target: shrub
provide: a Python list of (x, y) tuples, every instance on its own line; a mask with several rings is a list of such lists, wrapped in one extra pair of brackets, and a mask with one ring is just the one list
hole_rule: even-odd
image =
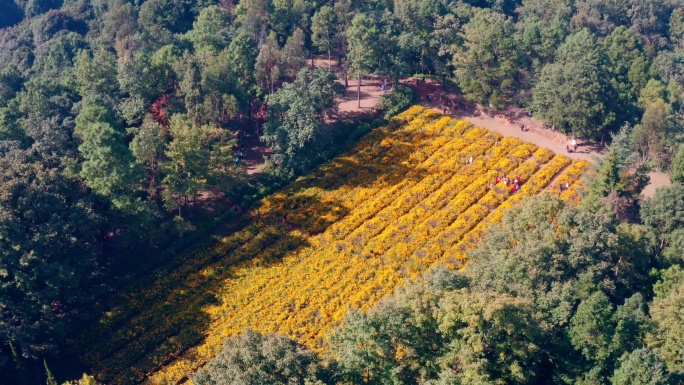
[(413, 91), (410, 87), (403, 85), (396, 85), (391, 93), (382, 96), (378, 104), (378, 108), (385, 113), (385, 120), (401, 112), (407, 108), (412, 104), (414, 96)]

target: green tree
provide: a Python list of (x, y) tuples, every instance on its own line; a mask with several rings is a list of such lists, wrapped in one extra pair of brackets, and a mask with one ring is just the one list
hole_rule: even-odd
[(176, 33), (185, 33), (192, 27), (191, 20), (186, 2), (179, 0), (150, 0), (143, 3), (140, 7), (138, 21), (139, 25), (147, 31), (152, 36), (166, 43), (171, 40), (171, 34)]
[(236, 23), (240, 25), (249, 39), (255, 39), (261, 36), (265, 36), (270, 17), (273, 12), (273, 2), (269, 0), (244, 0), (239, 2), (234, 11), (236, 18)]
[(83, 179), (86, 185), (96, 194), (106, 198), (116, 207), (120, 209), (127, 208), (132, 202), (132, 196), (139, 182), (139, 172), (133, 167), (134, 159), (124, 140), (123, 134), (105, 122), (95, 122), (87, 125), (79, 134), (82, 142), (78, 148), (83, 160), (79, 174)]
[(306, 58), (308, 54), (305, 49), (305, 39), (304, 32), (297, 27), (288, 38), (282, 50), (282, 65), (285, 73), (288, 77), (293, 78), (297, 75), (300, 69), (305, 66)]
[(102, 96), (92, 95), (84, 98), (81, 103), (81, 109), (75, 120), (76, 125), (75, 126), (74, 131), (76, 135), (81, 135), (87, 128), (89, 124), (100, 122), (104, 122), (113, 126), (118, 127), (119, 123), (116, 116), (108, 102)]
[(155, 97), (161, 94), (173, 92), (178, 82), (178, 76), (174, 69), (174, 65), (181, 56), (181, 52), (176, 46), (169, 44), (162, 47), (155, 51), (150, 58), (147, 76), (157, 82), (150, 87)]
[(672, 373), (682, 373), (684, 368), (684, 272), (679, 265), (675, 265), (661, 272), (660, 280), (654, 286), (655, 297), (650, 307), (650, 313), (655, 325), (656, 330), (649, 336), (649, 347), (655, 348), (667, 365), (668, 370)]
[(281, 68), (282, 58), (282, 52), (278, 44), (276, 32), (271, 32), (265, 42), (261, 47), (255, 63), (256, 75), (257, 78), (269, 92), (271, 95), (275, 90), (275, 83), (281, 78), (283, 71)]
[(17, 121), (18, 119), (16, 112), (9, 108), (4, 107), (0, 109), (0, 141), (19, 140), (25, 140), (25, 135)]
[(473, 292), (465, 288), (468, 279), (458, 273), (436, 269), (424, 278), (400, 290), (365, 314), (355, 311), (349, 313), (343, 326), (336, 330), (331, 340), (332, 355), (338, 357), (339, 371), (343, 379), (351, 383), (385, 384), (438, 383), (504, 383), (509, 380), (518, 383), (533, 383), (539, 374), (540, 350), (539, 342), (540, 332), (538, 325), (532, 322), (532, 303), (528, 300), (490, 292)]
[(666, 385), (670, 383), (670, 379), (665, 365), (659, 357), (656, 351), (645, 348), (641, 348), (625, 354), (620, 358), (619, 365), (611, 378), (611, 385)]
[(104, 229), (103, 218), (95, 212), (91, 197), (87, 196), (77, 180), (30, 157), (28, 153), (16, 150), (4, 153), (0, 160), (0, 272), (0, 333), (4, 341), (11, 341), (19, 353), (26, 357), (42, 356), (53, 351), (70, 329), (70, 325), (82, 314), (83, 306), (93, 300), (98, 293), (92, 286), (94, 278), (99, 275), (98, 258), (100, 254), (99, 244), (96, 240)]
[(167, 145), (165, 153), (166, 159), (161, 165), (165, 176), (162, 182), (165, 188), (163, 196), (167, 208), (178, 209), (178, 217), (182, 217), (182, 207), (187, 205), (189, 198), (196, 198), (198, 192), (210, 190), (226, 182), (228, 177), (233, 171), (229, 159), (233, 142), (227, 139), (225, 131), (213, 126), (206, 126), (196, 127), (188, 117), (180, 114), (172, 115), (169, 129), (172, 139)]
[[(338, 63), (343, 68), (345, 87), (349, 87), (348, 82), (348, 72), (349, 68), (348, 53), (349, 51), (348, 30), (356, 13), (357, 9), (354, 7), (353, 0), (339, 0), (334, 3), (334, 10), (337, 21), (337, 28), (335, 34), (335, 42), (337, 47)], [(343, 63), (343, 58), (347, 59)]]
[(638, 113), (636, 103), (641, 91), (645, 87), (648, 80), (648, 71), (650, 64), (644, 52), (640, 40), (640, 36), (633, 30), (621, 26), (614, 30), (603, 42), (603, 47), (608, 59), (611, 86), (616, 91), (621, 102), (616, 104), (620, 106), (616, 111), (616, 121), (621, 122), (628, 122), (632, 123), (636, 120)]
[(613, 310), (612, 304), (604, 293), (597, 291), (581, 302), (571, 320), (571, 325), (569, 332), (573, 346), (582, 352), (586, 359), (596, 362), (599, 364), (604, 364), (611, 354), (611, 342), (614, 332), (614, 326), (611, 321)]
[(663, 0), (631, 0), (629, 3), (629, 9), (627, 13), (630, 19), (631, 24), (631, 28), (647, 38), (648, 42), (656, 48), (659, 44), (658, 40), (662, 38), (661, 34), (665, 33), (669, 14), (672, 10), (672, 6)]
[(501, 14), (484, 9), (476, 10), (473, 17), (463, 28), (462, 38), (463, 46), (458, 48), (454, 56), (454, 61), (456, 80), (459, 86), (470, 100), (490, 104), (498, 109), (502, 108), (514, 95), (518, 87), (519, 69), (521, 62), (519, 47), (514, 37), (514, 27), (512, 21)]
[(193, 24), (193, 29), (187, 33), (192, 42), (196, 52), (212, 51), (219, 52), (228, 46), (230, 42), (230, 33), (229, 29), (231, 22), (231, 16), (227, 10), (216, 5), (212, 5), (202, 9)]
[(62, 164), (68, 158), (75, 158), (77, 154), (77, 142), (70, 133), (73, 128), (73, 120), (72, 109), (78, 97), (74, 90), (66, 87), (53, 80), (40, 77), (34, 77), (24, 84), (24, 89), (16, 96), (17, 110), (21, 118), (16, 121), (20, 126), (21, 130), (31, 142), (31, 147), (47, 164), (54, 165)]
[(522, 20), (522, 21), (526, 23), (533, 20), (537, 20), (546, 25), (551, 25), (559, 21), (564, 26), (568, 24), (573, 12), (573, 0), (524, 0), (516, 9), (516, 11)]
[(610, 208), (615, 215), (621, 220), (626, 221), (635, 220), (641, 192), (649, 182), (643, 166), (639, 161), (638, 156), (634, 150), (634, 146), (632, 129), (626, 124), (614, 137), (614, 141), (607, 153), (596, 165), (597, 173), (589, 178), (589, 192), (582, 202), (583, 206), (594, 212)]
[(245, 103), (246, 95), (246, 91), (242, 89), (237, 76), (230, 65), (229, 53), (226, 51), (222, 51), (217, 55), (213, 55), (206, 58), (204, 67), (201, 74), (200, 87), (200, 96), (203, 101), (199, 112), (195, 112), (193, 118), (196, 123), (207, 124), (213, 124), (219, 126), (224, 126), (239, 113), (244, 110), (242, 107)]
[(644, 298), (641, 293), (636, 293), (625, 300), (624, 304), (618, 306), (613, 316), (614, 329), (615, 331), (612, 337), (612, 345), (611, 349), (614, 355), (619, 355), (624, 352), (635, 350), (645, 345), (648, 333), (652, 331), (652, 322), (646, 310), (647, 306)]
[(317, 68), (313, 70), (305, 68), (300, 71), (294, 83), (285, 83), (281, 89), (267, 97), (270, 118), (264, 126), (262, 140), (274, 149), (275, 153), (273, 158), (278, 165), (288, 171), (302, 172), (306, 170), (320, 158), (325, 150), (330, 144), (330, 137), (325, 121), (326, 113), (336, 108), (335, 97), (342, 93), (342, 86), (336, 82), (336, 75), (328, 69)]
[(677, 153), (671, 165), (670, 176), (671, 180), (676, 183), (680, 184), (684, 184), (684, 145), (680, 145)]
[(675, 44), (678, 49), (684, 48), (684, 11), (680, 8), (676, 8), (672, 13), (670, 17), (669, 24), (669, 36), (671, 41)]
[(641, 122), (634, 127), (633, 135), (633, 139), (636, 149), (641, 156), (643, 164), (650, 160), (654, 160), (660, 164), (666, 164), (671, 157), (672, 151), (668, 146), (668, 137), (671, 137), (676, 128), (674, 115), (671, 106), (662, 99), (658, 99), (647, 104), (642, 117)]
[(136, 164), (147, 172), (146, 185), (146, 189), (151, 199), (156, 200), (159, 196), (159, 189), (161, 173), (160, 164), (163, 160), (165, 147), (167, 139), (162, 127), (158, 124), (148, 114), (140, 127), (131, 128), (127, 131), (134, 136), (129, 145), (130, 150), (135, 159)]
[(658, 189), (653, 197), (643, 202), (641, 209), (641, 218), (646, 225), (653, 229), (660, 244), (659, 249), (662, 250), (671, 240), (671, 235), (675, 234), (677, 230), (684, 227), (684, 198), (684, 194), (680, 184), (675, 185)]
[(557, 49), (564, 41), (568, 33), (562, 21), (557, 19), (552, 25), (533, 17), (522, 22), (520, 41), (521, 49), (529, 53), (527, 60), (532, 71), (533, 78), (536, 78), (543, 67), (547, 64), (552, 62), (555, 56)]
[(79, 91), (82, 97), (93, 93), (102, 95), (113, 96), (118, 90), (116, 59), (112, 53), (101, 48), (93, 54), (86, 50), (81, 51), (76, 58), (74, 72)]
[(396, 294), (384, 301), (366, 314), (351, 310), (345, 318), (344, 325), (337, 330), (331, 340), (332, 355), (338, 357), (339, 373), (349, 383), (387, 384), (392, 383), (414, 383), (420, 378), (435, 378), (438, 373), (436, 361), (444, 344), (438, 329), (437, 308), (438, 300), (444, 295), (438, 291), (428, 291), (424, 285), (418, 284), (401, 290)]
[(394, 80), (394, 85), (398, 85), (401, 77), (408, 76), (418, 71), (422, 73), (429, 72), (426, 68), (429, 45), (427, 41), (428, 36), (428, 32), (408, 28), (403, 25), (401, 19), (397, 17), (393, 13), (385, 12), (380, 21), (380, 29), (379, 40), (377, 50), (383, 54), (378, 57), (378, 69), (381, 73), (393, 76)]
[(254, 42), (246, 32), (242, 31), (231, 42), (226, 52), (227, 64), (232, 71), (237, 82), (238, 87), (245, 96), (244, 102), (249, 108), (249, 115), (251, 118), (252, 107), (255, 96), (255, 91), (253, 87), (255, 84), (255, 78), (254, 76), (256, 59), (258, 55), (258, 50)]
[(320, 50), (328, 52), (329, 69), (332, 64), (331, 61), (331, 49), (336, 27), (336, 16), (332, 7), (327, 5), (325, 5), (316, 12), (312, 18), (312, 27), (311, 25), (312, 33), (311, 38), (314, 45)]
[(42, 45), (40, 50), (36, 50), (33, 70), (45, 77), (64, 81), (71, 74), (71, 70), (78, 52), (86, 48), (86, 43), (82, 36), (74, 32), (68, 32), (59, 34), (54, 38), (49, 40)]
[(446, 77), (451, 75), (454, 70), (452, 63), (453, 54), (461, 39), (458, 32), (461, 28), (463, 20), (448, 12), (447, 14), (436, 19), (432, 30), (428, 39), (433, 50), (436, 50), (433, 61), (436, 73), (442, 76), (443, 87), (446, 87)]
[(627, 13), (629, 6), (629, 1), (579, 0), (575, 4), (576, 9), (572, 18), (572, 24), (575, 30), (588, 29), (593, 33), (600, 36), (607, 36), (617, 27), (623, 25), (628, 25), (629, 21), (627, 17)]
[(346, 32), (346, 36), (348, 43), (348, 52), (347, 57), (350, 64), (350, 70), (357, 75), (357, 86), (358, 108), (361, 108), (361, 75), (373, 68), (380, 54), (377, 49), (377, 44), (379, 40), (379, 32), (375, 20), (370, 16), (364, 13), (359, 13), (353, 19), (351, 25)]
[(8, 65), (0, 71), (0, 102), (7, 104), (12, 99), (13, 99), (20, 90), (23, 82), (25, 80), (17, 67), (13, 65)]
[(649, 79), (646, 85), (642, 90), (639, 97), (638, 102), (641, 108), (645, 108), (648, 104), (657, 102), (659, 100), (667, 100), (667, 89), (665, 85), (659, 80), (655, 79)]
[(102, 35), (102, 40), (108, 42), (123, 41), (128, 37), (135, 34), (138, 28), (137, 21), (137, 11), (133, 4), (125, 0), (114, 0), (109, 3), (108, 11), (103, 16), (103, 23), (101, 31)]
[(568, 206), (554, 197), (545, 195), (526, 202), (505, 217), (501, 225), (491, 229), (489, 235), (471, 255), (473, 263), (469, 270), (473, 276), (480, 277), (473, 282), (476, 288), (495, 290), (517, 296), (533, 296), (549, 313), (545, 316), (560, 324), (569, 323), (570, 312), (577, 300), (574, 295), (588, 296), (598, 288), (615, 298), (632, 291), (639, 291), (646, 279), (643, 268), (647, 262), (645, 246), (623, 232), (611, 215), (604, 213), (592, 213), (580, 208)]
[(566, 132), (593, 138), (603, 138), (615, 121), (615, 114), (610, 108), (611, 89), (605, 69), (606, 57), (600, 46), (596, 44), (595, 38), (587, 29), (583, 30), (567, 38), (564, 44), (559, 48), (556, 61), (547, 65), (542, 69), (539, 79), (532, 92), (533, 99), (530, 106), (538, 116)]
[(29, 0), (22, 2), (24, 5), (23, 7), (25, 16), (30, 17), (36, 16), (46, 12), (53, 9), (59, 9), (62, 3), (62, 0)]
[(296, 342), (283, 336), (272, 334), (263, 335), (247, 329), (244, 333), (236, 337), (226, 339), (221, 351), (201, 369), (191, 376), (193, 383), (200, 385), (224, 384), (245, 385), (302, 385), (316, 383), (316, 381), (325, 378), (325, 373), (316, 353)]
[(533, 302), (529, 299), (493, 292), (483, 292), (473, 293), (463, 289), (448, 293), (440, 302), (440, 308), (438, 312), (439, 329), (444, 339), (449, 342), (448, 346), (449, 352), (440, 358), (441, 368), (440, 378), (447, 383), (510, 383), (533, 384), (540, 374), (540, 363), (544, 358), (540, 349), (542, 333), (538, 323), (530, 322), (534, 316)]

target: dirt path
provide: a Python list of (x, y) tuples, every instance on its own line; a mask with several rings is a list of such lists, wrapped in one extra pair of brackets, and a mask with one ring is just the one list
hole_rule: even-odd
[[(592, 161), (601, 156), (601, 150), (594, 145), (581, 140), (577, 140), (578, 144), (577, 152), (566, 154), (566, 146), (570, 144), (572, 139), (561, 133), (553, 132), (546, 129), (534, 127), (530, 118), (522, 119), (512, 124), (505, 122), (498, 118), (482, 115), (460, 114), (456, 113), (450, 115), (463, 119), (468, 120), (476, 126), (482, 127), (506, 136), (515, 137), (534, 144), (538, 146), (547, 148), (559, 154), (564, 154), (574, 160), (583, 160)], [(520, 130), (521, 124), (525, 124), (526, 128), (524, 132)]]
[(265, 164), (265, 158), (273, 154), (273, 150), (259, 139), (253, 130), (244, 130), (241, 142), (243, 149), (243, 156), (241, 160), (243, 165), (248, 169), (246, 171), (248, 175), (259, 173), (263, 170)]
[[(456, 118), (466, 120), (476, 125), (504, 135), (518, 138), (542, 147), (548, 148), (559, 154), (566, 154), (566, 146), (570, 145), (572, 138), (567, 136), (562, 133), (545, 127), (543, 123), (527, 115), (522, 109), (511, 107), (503, 111), (491, 111), (482, 106), (465, 101), (462, 96), (449, 92), (444, 92), (440, 84), (432, 82), (422, 82), (418, 88), (413, 80), (403, 82), (412, 87), (420, 100), (421, 104)], [(601, 156), (604, 148), (596, 144), (577, 138), (578, 147), (577, 152), (567, 154), (571, 159), (592, 161)], [(523, 124), (526, 131), (520, 130)], [(430, 102), (426, 99), (430, 96)]]
[[(357, 79), (349, 79), (348, 82), (349, 86), (346, 88), (345, 95), (339, 99), (339, 111), (343, 113), (364, 112), (368, 112), (375, 109), (381, 96), (385, 94), (388, 91), (382, 91), (381, 87), (382, 85), (381, 81), (372, 79), (362, 79), (361, 84), (361, 108), (358, 107), (358, 100)], [(342, 79), (340, 82), (343, 83)]]
[(670, 186), (672, 183), (670, 179), (669, 175), (659, 171), (654, 171), (648, 173), (650, 180), (648, 185), (643, 190), (641, 195), (645, 198), (649, 198), (653, 196), (659, 188), (666, 187)]

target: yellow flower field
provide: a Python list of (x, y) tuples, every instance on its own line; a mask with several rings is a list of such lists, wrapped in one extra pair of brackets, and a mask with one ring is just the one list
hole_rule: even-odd
[[(401, 284), (420, 275), (437, 262), (459, 267), (465, 260), (464, 254), (477, 243), (490, 225), (500, 220), (504, 212), (523, 198), (546, 190), (558, 193), (560, 183), (570, 183), (572, 188), (563, 192), (563, 199), (576, 200), (586, 162), (577, 162), (513, 138), (505, 137), (417, 106), (399, 115), (390, 127), (376, 129), (365, 137), (352, 152), (341, 156), (262, 201), (250, 215), (235, 219), (230, 233), (208, 248), (178, 255), (148, 278), (121, 293), (116, 306), (110, 309), (71, 346), (107, 385), (142, 382), (173, 384), (186, 381), (186, 376), (216, 354), (224, 338), (236, 334), (248, 327), (263, 332), (279, 332), (290, 336), (315, 349), (323, 350), (332, 327), (341, 321), (350, 307), (367, 310)], [(494, 184), (496, 176), (521, 177), (521, 189), (514, 193), (504, 183)]]

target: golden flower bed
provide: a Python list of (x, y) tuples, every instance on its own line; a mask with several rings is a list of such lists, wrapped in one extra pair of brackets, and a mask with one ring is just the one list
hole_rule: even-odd
[[(114, 305), (71, 346), (106, 384), (124, 384), (142, 382), (175, 384), (216, 354), (224, 339), (249, 327), (262, 332), (279, 332), (290, 336), (315, 349), (324, 349), (330, 329), (341, 321), (350, 307), (367, 310), (401, 284), (420, 275), (436, 262), (458, 266), (465, 261), (465, 252), (476, 244), (490, 225), (500, 220), (505, 210), (527, 196), (541, 193), (557, 175), (577, 181), (586, 165), (570, 164), (570, 159), (513, 138), (508, 138), (415, 106), (394, 118), (390, 127), (376, 129), (364, 138), (352, 152), (341, 156), (262, 201), (249, 217), (237, 218), (233, 231), (210, 248), (175, 256), (168, 265), (121, 294)], [(515, 193), (502, 183), (494, 186), (495, 176), (521, 177), (521, 190)]]

